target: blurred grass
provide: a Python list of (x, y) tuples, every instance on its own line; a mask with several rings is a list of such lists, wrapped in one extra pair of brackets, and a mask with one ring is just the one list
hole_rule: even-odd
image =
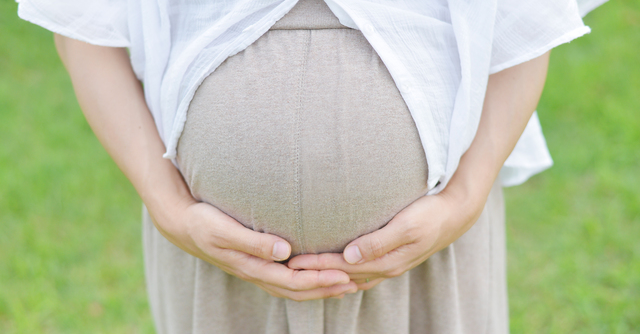
[(55, 52), (51, 33), (18, 19), (15, 1), (0, 0), (0, 307), (0, 333), (153, 333), (146, 297), (141, 249), (140, 214), (141, 203), (135, 192), (93, 135), (78, 107), (68, 77)]
[[(547, 86), (538, 110), (556, 166), (523, 185), (507, 190), (510, 312), (512, 333), (640, 333), (640, 125), (640, 3), (636, 0), (617, 0), (603, 6), (584, 19), (594, 32), (554, 51)], [(16, 4), (9, 0), (0, 1), (0, 187), (0, 333), (153, 333), (145, 292), (141, 248), (140, 199), (94, 137), (77, 106), (70, 82), (56, 55), (50, 33), (15, 17)]]
[(593, 28), (592, 33), (552, 52), (552, 59), (547, 83), (538, 111), (556, 166), (522, 186), (507, 190), (509, 294), (512, 333), (640, 333), (640, 188), (640, 30), (640, 2), (635, 0), (618, 0), (605, 4), (585, 18), (585, 23)]

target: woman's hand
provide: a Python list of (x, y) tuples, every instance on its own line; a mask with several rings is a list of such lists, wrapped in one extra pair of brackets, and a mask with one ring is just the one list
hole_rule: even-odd
[(156, 226), (163, 235), (174, 244), (192, 255), (210, 263), (230, 274), (244, 280), (255, 284), (273, 296), (299, 301), (335, 297), (348, 293), (357, 292), (357, 287), (344, 272), (337, 270), (318, 271), (314, 270), (293, 270), (282, 264), (275, 262), (285, 260), (290, 257), (291, 248), (288, 242), (274, 235), (256, 232), (245, 227), (235, 220), (211, 205), (186, 198), (185, 203), (176, 204), (171, 214), (165, 214), (157, 218), (150, 212)]
[(462, 157), (455, 173), (444, 190), (436, 195), (422, 197), (397, 214), (386, 226), (379, 230), (356, 239), (347, 246), (343, 254), (300, 255), (290, 260), (289, 267), (293, 269), (322, 270), (338, 269), (348, 273), (360, 289), (369, 289), (387, 278), (398, 276), (420, 264), (436, 252), (446, 247), (466, 232), (475, 222), (481, 213), (492, 186), (505, 161), (515, 146), (536, 107), (543, 89), (548, 65), (549, 52), (532, 60), (491, 75), (489, 79), (480, 123), (475, 137), (470, 147)]
[(144, 202), (158, 229), (166, 238), (185, 251), (219, 267), (228, 273), (258, 285), (272, 295), (299, 301), (339, 296), (356, 290), (356, 286), (345, 273), (337, 270), (318, 271), (312, 270), (294, 270), (273, 261), (289, 258), (291, 246), (283, 239), (273, 235), (258, 233), (246, 228), (211, 205), (195, 201), (179, 172), (170, 161), (162, 158), (165, 149), (144, 98), (142, 88), (131, 67), (129, 56), (124, 48), (100, 47), (57, 35), (55, 39), (58, 52), (71, 77), (77, 97), (87, 121), (104, 147), (134, 186)]
[(437, 195), (421, 197), (396, 215), (385, 227), (356, 239), (347, 246), (343, 254), (329, 253), (314, 255), (307, 254), (294, 257), (288, 262), (291, 269), (323, 270), (336, 269), (349, 273), (350, 278), (357, 284), (359, 290), (368, 290), (388, 278), (396, 277), (419, 265), (435, 253), (445, 248), (468, 230), (480, 215), (484, 206), (484, 202), (481, 198), (474, 202), (457, 194), (448, 193), (446, 190)]

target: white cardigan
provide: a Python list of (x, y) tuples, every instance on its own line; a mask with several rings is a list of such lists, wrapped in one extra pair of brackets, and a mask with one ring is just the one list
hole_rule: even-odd
[[(361, 31), (384, 62), (397, 85), (416, 123), (429, 166), (429, 194), (436, 193), (443, 189), (454, 173), (462, 155), (471, 144), (478, 127), (489, 74), (527, 61), (543, 54), (557, 45), (568, 42), (591, 31), (582, 23), (581, 16), (607, 0), (324, 0), (344, 25)], [(241, 51), (256, 40), (295, 5), (298, 0), (216, 0), (204, 1), (182, 0), (20, 0), (18, 13), (20, 17), (59, 34), (97, 45), (129, 48), (133, 68), (138, 78), (143, 81), (146, 100), (167, 149), (164, 158), (175, 158), (177, 143), (184, 125), (189, 104), (200, 83), (228, 57)], [(501, 176), (504, 185), (520, 184), (552, 164), (537, 116), (534, 114), (514, 151), (505, 163)]]

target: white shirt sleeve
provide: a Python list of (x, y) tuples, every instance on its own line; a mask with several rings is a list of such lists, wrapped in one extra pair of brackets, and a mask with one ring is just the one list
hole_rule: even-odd
[(54, 1), (48, 0), (19, 0), (18, 13), (19, 17), (51, 31), (68, 37), (92, 44), (113, 47), (127, 47), (130, 45), (127, 20), (127, 0), (58, 0)]
[(538, 57), (557, 46), (568, 42), (589, 32), (589, 28), (583, 25), (576, 0), (532, 0), (528, 1), (516, 0), (499, 0), (496, 17), (490, 69), (491, 74)]

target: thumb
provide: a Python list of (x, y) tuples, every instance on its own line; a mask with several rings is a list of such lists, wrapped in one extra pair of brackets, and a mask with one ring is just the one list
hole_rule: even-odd
[(237, 250), (269, 261), (282, 261), (288, 259), (291, 253), (291, 246), (287, 241), (280, 237), (270, 234), (257, 232), (250, 229), (235, 221), (232, 228), (225, 228), (224, 239), (220, 247)]
[(385, 255), (389, 252), (403, 245), (412, 242), (407, 233), (407, 229), (403, 227), (404, 222), (394, 218), (384, 227), (378, 230), (360, 237), (349, 244), (345, 249), (343, 254), (345, 261), (351, 264), (361, 264), (381, 257)]

